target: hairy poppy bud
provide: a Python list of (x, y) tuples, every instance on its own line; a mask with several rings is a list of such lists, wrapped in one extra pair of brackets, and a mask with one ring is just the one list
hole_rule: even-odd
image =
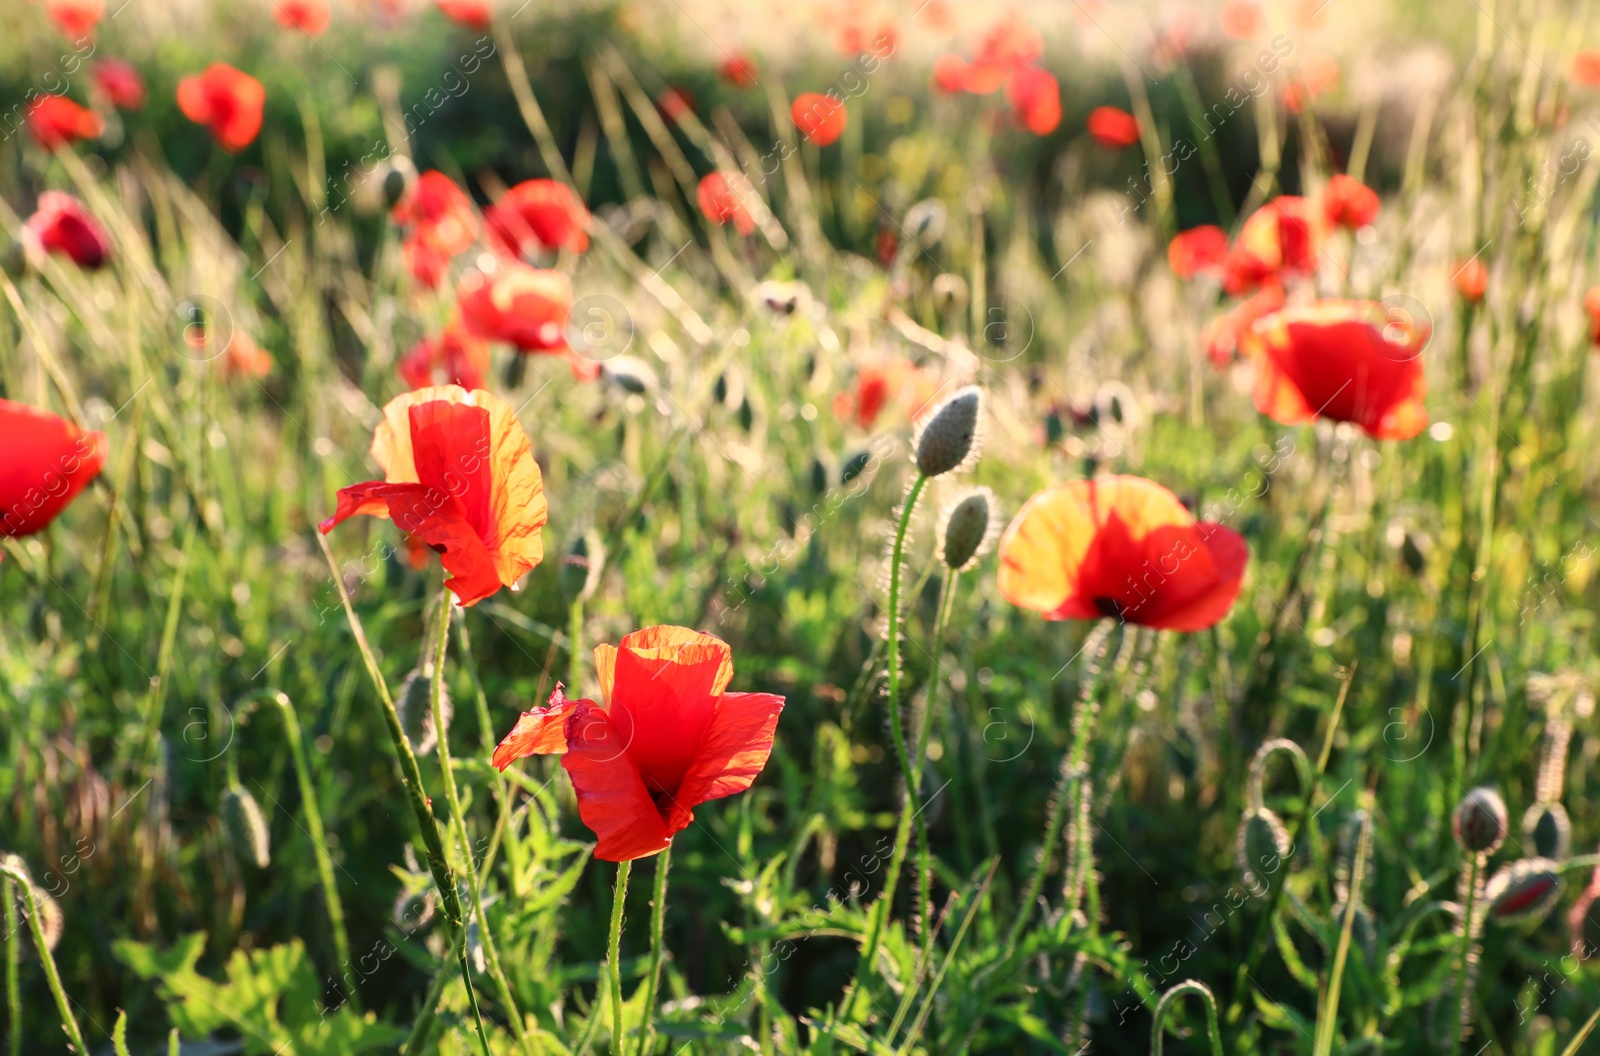
[(1454, 834), (1461, 847), (1470, 852), (1492, 854), (1500, 845), (1508, 831), (1508, 814), (1504, 801), (1496, 791), (1487, 787), (1479, 787), (1468, 792), (1459, 802), (1454, 815)]
[(1593, 956), (1596, 951), (1600, 951), (1600, 895), (1592, 882), (1571, 909), (1567, 918), (1574, 955), (1584, 959)]
[(1530, 858), (1518, 861), (1499, 870), (1488, 882), (1484, 890), (1488, 918), (1501, 923), (1512, 923), (1535, 920), (1544, 916), (1559, 897), (1563, 884), (1558, 864), (1546, 858)]
[(829, 479), (829, 470), (827, 465), (819, 458), (814, 457), (811, 467), (810, 478), (811, 488), (814, 493), (821, 494), (827, 490)]
[(236, 854), (259, 869), (265, 869), (270, 861), (270, 837), (268, 827), (258, 802), (247, 790), (235, 784), (222, 792), (220, 811), (224, 826), (233, 844)]
[(841, 483), (846, 485), (850, 483), (864, 472), (871, 462), (872, 456), (869, 451), (860, 451), (850, 456), (845, 462), (841, 471)]
[(0, 249), (0, 270), (13, 280), (20, 280), (26, 270), (27, 262), (25, 249), (20, 241), (8, 238)]
[(627, 393), (642, 395), (649, 393), (657, 387), (657, 380), (653, 371), (647, 363), (635, 357), (629, 356), (618, 356), (600, 366), (602, 377), (616, 385)]
[[(64, 916), (56, 899), (33, 882), (23, 859), (13, 854), (0, 855), (0, 863), (21, 874), (25, 879), (11, 881), (16, 884), (27, 883), (38, 912), (38, 920), (47, 950), (54, 951), (60, 940), (64, 927)], [(25, 920), (28, 913), (28, 901), (25, 893), (19, 889), (16, 893), (19, 920)]]
[[(1352, 947), (1363, 954), (1368, 965), (1376, 963), (1377, 953), (1377, 935), (1375, 919), (1371, 911), (1364, 905), (1357, 903), (1354, 908), (1354, 918), (1352, 922)], [(1340, 901), (1334, 906), (1331, 917), (1335, 927), (1341, 928), (1349, 905), (1348, 901)]]
[(415, 167), (403, 156), (395, 156), (383, 178), (383, 191), (386, 204), (391, 209), (404, 198), (416, 179)]
[(1281, 820), (1275, 812), (1264, 807), (1250, 810), (1242, 818), (1237, 832), (1235, 848), (1236, 861), (1247, 882), (1259, 887), (1266, 887), (1281, 867), (1282, 862), (1291, 852), (1290, 838)]
[(947, 567), (956, 571), (962, 571), (970, 567), (987, 547), (993, 536), (992, 528), (997, 525), (992, 492), (987, 487), (980, 487), (967, 494), (951, 506), (941, 520), (941, 536), (939, 551)]
[(936, 477), (961, 467), (970, 460), (974, 461), (981, 446), (980, 433), (982, 394), (980, 389), (970, 386), (960, 390), (937, 408), (922, 421), (915, 443), (915, 462), (920, 472), (927, 477)]
[(571, 601), (587, 601), (597, 589), (606, 559), (605, 549), (598, 533), (591, 529), (576, 538), (569, 549), (560, 572), (560, 584), (564, 595)]
[[(402, 728), (417, 755), (428, 755), (437, 746), (437, 733), (433, 719), (431, 697), (433, 664), (425, 663), (410, 673), (402, 684), (395, 702)], [(441, 682), (440, 713), (447, 731), (453, 715), (453, 704), (450, 698), (447, 684)]]
[(1524, 835), (1533, 845), (1534, 853), (1540, 856), (1558, 860), (1566, 858), (1570, 847), (1571, 823), (1563, 806), (1558, 803), (1536, 803), (1523, 815), (1522, 828)]

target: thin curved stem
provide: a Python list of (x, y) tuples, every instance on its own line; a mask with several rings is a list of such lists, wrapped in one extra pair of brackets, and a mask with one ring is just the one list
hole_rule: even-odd
[(1464, 1028), (1469, 1019), (1469, 971), (1472, 949), (1476, 939), (1477, 900), (1484, 857), (1482, 853), (1473, 853), (1469, 861), (1453, 975), (1454, 979), (1453, 991), (1456, 998), (1456, 1019), (1452, 1027), (1451, 1054), (1455, 1056), (1460, 1053)]
[(622, 861), (618, 865), (608, 939), (608, 974), (611, 994), (613, 1031), (612, 1052), (618, 1056), (623, 1052), (624, 1040), (624, 1011), (622, 995), (620, 956), (620, 940), (625, 900), (631, 867), (631, 861)]
[(6, 951), (6, 976), (5, 981), (10, 1032), (9, 1056), (21, 1056), (22, 1028), (22, 1013), (20, 997), (20, 922), (17, 917), (15, 883), (7, 876), (0, 885), (0, 893), (4, 898), (4, 912)]
[(651, 937), (651, 949), (648, 973), (646, 977), (642, 1015), (643, 1041), (639, 1050), (641, 1056), (649, 1053), (654, 1039), (653, 1014), (659, 986), (659, 977), (664, 957), (664, 912), (670, 863), (671, 844), (657, 856), (652, 898)]
[(582, 646), (584, 624), (583, 601), (581, 597), (575, 597), (570, 606), (569, 621), (569, 658), (568, 681), (564, 693), (569, 697), (576, 698), (581, 696)]
[(45, 974), (47, 983), (56, 1003), (63, 1026), (77, 1053), (89, 1052), (72, 1011), (70, 1002), (62, 983), (41, 922), (37, 898), (30, 878), (10, 863), (0, 862), (0, 875), (7, 877), (21, 889), (26, 905), (26, 914), (36, 951)]
[(1161, 996), (1154, 1011), (1151, 1041), (1151, 1056), (1163, 1056), (1165, 1020), (1169, 1010), (1178, 999), (1187, 994), (1195, 994), (1201, 997), (1205, 1010), (1207, 1022), (1207, 1033), (1212, 1056), (1222, 1056), (1216, 999), (1209, 987), (1199, 981), (1191, 979), (1176, 984)]
[(944, 637), (959, 571), (951, 568), (942, 581), (936, 609), (936, 619), (930, 651), (932, 662), (927, 691), (919, 719), (914, 751), (912, 755), (913, 769), (912, 795), (908, 796), (907, 807), (914, 800), (918, 803), (914, 816), (918, 858), (919, 914), (923, 933), (925, 954), (932, 947), (933, 885), (931, 872), (927, 821), (923, 811), (926, 805), (920, 797), (924, 763), (931, 735), (934, 704), (942, 678), (939, 662)]

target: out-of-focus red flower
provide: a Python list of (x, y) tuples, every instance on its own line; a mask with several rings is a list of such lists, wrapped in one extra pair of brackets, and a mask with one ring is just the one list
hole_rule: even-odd
[(897, 232), (893, 227), (883, 226), (878, 229), (875, 239), (875, 250), (878, 261), (883, 267), (888, 268), (893, 265), (898, 255), (900, 240)]
[(1037, 30), (1027, 24), (1020, 12), (1013, 9), (998, 17), (980, 39), (975, 55), (975, 64), (1008, 70), (1035, 62), (1043, 54), (1043, 38)]
[(1202, 225), (1179, 233), (1169, 244), (1168, 251), (1169, 265), (1180, 278), (1189, 279), (1203, 272), (1219, 271), (1228, 254), (1228, 240), (1226, 232), (1216, 225)]
[(970, 64), (962, 57), (953, 53), (943, 53), (935, 60), (932, 76), (932, 81), (935, 88), (942, 93), (953, 94), (965, 91), (967, 87)]
[(1251, 351), (1251, 346), (1244, 340), (1255, 321), (1283, 307), (1285, 302), (1284, 289), (1274, 282), (1269, 282), (1228, 311), (1211, 320), (1202, 332), (1202, 344), (1210, 361), (1217, 367), (1227, 367), (1241, 351)]
[(437, 0), (438, 9), (449, 18), (475, 31), (483, 32), (490, 28), (492, 20), (492, 10), (490, 0)]
[(457, 385), (469, 390), (482, 387), (483, 379), (489, 368), (489, 349), (486, 342), (469, 332), (458, 319), (452, 319), (437, 336), (420, 340), (398, 363), (398, 372), (407, 385), (414, 390), (437, 385)]
[(1338, 86), (1341, 75), (1337, 61), (1327, 56), (1316, 56), (1306, 60), (1302, 65), (1299, 77), (1290, 80), (1284, 90), (1284, 103), (1289, 112), (1298, 114), (1318, 96), (1332, 90)]
[(0, 535), (16, 538), (33, 534), (48, 526), (102, 470), (107, 452), (105, 435), (97, 431), (87, 432), (62, 417), (30, 405), (0, 398), (0, 449), (6, 453), (0, 460)]
[(1324, 300), (1305, 306), (1282, 309), (1257, 320), (1243, 339), (1250, 353), (1258, 358), (1258, 371), (1254, 397), (1256, 409), (1281, 424), (1296, 424), (1321, 419), (1354, 423), (1374, 439), (1408, 439), (1417, 435), (1429, 423), (1425, 405), (1426, 385), (1420, 357), (1432, 333), (1428, 323), (1407, 315), (1402, 319), (1378, 301)]
[(671, 86), (661, 91), (656, 100), (657, 110), (664, 120), (674, 125), (678, 124), (687, 116), (697, 113), (697, 102), (691, 90), (682, 86)]
[(1488, 283), (1488, 270), (1481, 260), (1475, 257), (1460, 264), (1453, 274), (1452, 280), (1459, 294), (1470, 304), (1476, 304), (1482, 300), (1486, 292)]
[(405, 195), (393, 208), (391, 215), (394, 222), (408, 228), (408, 240), (413, 239), (437, 255), (451, 257), (468, 250), (477, 237), (478, 221), (476, 210), (469, 196), (452, 180), (441, 172), (430, 170), (420, 175)]
[(567, 275), (559, 271), (534, 268), (518, 262), (507, 262), (490, 276), (474, 269), (463, 276), (457, 286), (457, 297), (462, 321), (469, 330), (487, 340), (508, 342), (524, 352), (553, 352), (567, 350), (566, 328), (573, 301), (572, 284)]
[(1056, 620), (1108, 618), (1154, 628), (1191, 632), (1214, 626), (1228, 613), (1239, 593), (1249, 555), (1244, 538), (1225, 526), (1197, 520), (1169, 489), (1142, 477), (1115, 476), (1102, 479), (1066, 481), (1039, 492), (1020, 509), (1003, 535), (999, 547), (998, 589), (1009, 602)]
[(549, 519), (541, 475), (527, 436), (511, 406), (486, 391), (444, 385), (404, 394), (388, 402), (370, 449), (386, 478), (339, 489), (336, 512), (319, 526), (324, 535), (352, 515), (391, 517), (401, 530), (419, 537), (441, 556), (442, 564), (453, 576), (446, 584), (467, 607), (516, 582), (543, 559), (541, 529)]
[(1288, 277), (1311, 274), (1316, 268), (1318, 248), (1322, 236), (1320, 214), (1312, 210), (1305, 199), (1297, 196), (1281, 196), (1266, 203), (1246, 220), (1225, 264), (1224, 288), (1231, 294), (1238, 295), (1254, 289), (1269, 279), (1280, 281)]
[(109, 58), (98, 61), (93, 68), (93, 76), (96, 83), (115, 107), (126, 110), (141, 109), (146, 101), (146, 89), (142, 77), (133, 65), (123, 60)]
[(437, 289), (448, 271), (451, 259), (450, 255), (443, 253), (425, 240), (412, 236), (404, 239), (401, 244), (403, 260), (408, 270), (419, 284), (428, 289)]
[(1220, 26), (1224, 35), (1237, 40), (1248, 40), (1260, 34), (1265, 26), (1265, 19), (1260, 4), (1252, 0), (1229, 0), (1223, 6), (1220, 13)]
[(835, 142), (843, 132), (847, 123), (847, 112), (843, 104), (828, 96), (817, 93), (803, 93), (794, 100), (791, 109), (791, 115), (793, 122), (806, 139), (820, 147), (825, 147)]
[(47, 14), (67, 37), (75, 40), (88, 35), (103, 17), (105, 8), (104, 0), (47, 0), (46, 7)]
[(493, 753), (493, 764), (501, 769), (530, 754), (563, 754), (562, 765), (573, 783), (581, 819), (599, 838), (594, 857), (609, 861), (627, 861), (661, 852), (693, 819), (694, 807), (746, 790), (763, 769), (771, 752), (784, 698), (772, 694), (725, 692), (733, 676), (731, 649), (719, 639), (683, 627), (659, 626), (630, 633), (618, 646), (600, 645), (594, 654), (604, 706), (587, 699), (567, 699), (559, 686), (545, 705), (524, 713)]
[(292, 29), (298, 29), (313, 37), (321, 35), (327, 29), (331, 19), (331, 13), (326, 0), (272, 0), (275, 18), (282, 26)]
[(712, 172), (701, 179), (697, 189), (697, 201), (700, 210), (707, 221), (721, 226), (732, 222), (740, 236), (748, 236), (755, 229), (755, 220), (745, 203), (754, 192), (742, 175)]
[(1380, 201), (1376, 192), (1351, 176), (1340, 173), (1330, 178), (1323, 195), (1323, 213), (1329, 225), (1342, 226), (1354, 230), (1370, 225), (1376, 218), (1380, 209)]
[(541, 178), (525, 181), (509, 189), (485, 214), (490, 243), (501, 254), (518, 259), (536, 257), (541, 253), (562, 248), (581, 253), (588, 249), (590, 213), (575, 191), (559, 181)]
[(107, 234), (76, 198), (64, 192), (47, 190), (39, 198), (37, 210), (27, 222), (27, 229), (45, 251), (65, 255), (82, 268), (95, 269), (103, 265), (110, 256), (112, 245)]
[(1013, 121), (1035, 135), (1042, 136), (1052, 133), (1059, 126), (1062, 116), (1059, 83), (1053, 75), (1039, 67), (1023, 66), (1014, 70), (1005, 84), (1006, 99), (1011, 108)]
[(718, 67), (718, 74), (727, 84), (740, 89), (747, 89), (758, 84), (758, 68), (747, 52), (739, 51), (728, 55)]
[(1600, 348), (1600, 286), (1592, 286), (1586, 292), (1583, 299), (1583, 306), (1589, 318), (1589, 335), (1591, 343)]
[(1087, 129), (1091, 137), (1103, 148), (1117, 150), (1136, 145), (1140, 140), (1140, 125), (1134, 115), (1116, 107), (1102, 106), (1092, 110), (1087, 119)]
[(254, 141), (262, 126), (265, 96), (264, 88), (255, 78), (227, 64), (214, 62), (201, 74), (182, 78), (177, 89), (177, 102), (182, 111), (190, 120), (207, 127), (215, 142), (227, 153), (239, 153)]
[(229, 377), (261, 378), (269, 374), (273, 366), (272, 356), (261, 348), (241, 329), (235, 328), (221, 359), (224, 374)]
[(1570, 69), (1570, 79), (1576, 84), (1588, 87), (1600, 87), (1600, 49), (1592, 48), (1582, 48), (1574, 54)]
[(834, 415), (842, 421), (852, 421), (863, 430), (870, 430), (884, 410), (893, 402), (908, 400), (912, 408), (909, 418), (916, 419), (939, 389), (938, 380), (903, 356), (889, 356), (863, 365), (858, 370), (853, 388), (836, 395), (833, 404)]
[(30, 133), (35, 142), (45, 150), (54, 152), (77, 141), (96, 138), (104, 131), (104, 124), (101, 118), (92, 111), (63, 96), (44, 94), (37, 98), (28, 110), (27, 119)]
[(864, 16), (847, 12), (844, 23), (834, 33), (834, 44), (836, 52), (842, 56), (853, 58), (870, 54), (882, 60), (892, 55), (896, 49), (897, 31), (892, 20), (886, 17), (871, 25)]

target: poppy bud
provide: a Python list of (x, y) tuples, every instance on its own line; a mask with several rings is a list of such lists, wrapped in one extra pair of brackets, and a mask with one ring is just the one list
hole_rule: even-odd
[(1560, 803), (1536, 803), (1528, 809), (1522, 820), (1522, 830), (1525, 836), (1533, 845), (1535, 855), (1558, 860), (1566, 858), (1570, 847), (1571, 825), (1568, 814)]
[(603, 544), (598, 533), (591, 528), (575, 539), (565, 558), (560, 574), (560, 583), (563, 594), (571, 601), (581, 602), (586, 601), (595, 593), (604, 568), (606, 556)]
[(1468, 792), (1459, 802), (1454, 815), (1454, 834), (1461, 847), (1469, 852), (1491, 854), (1499, 847), (1508, 830), (1507, 808), (1497, 791), (1487, 787), (1479, 787)]
[(383, 178), (383, 191), (386, 207), (392, 209), (407, 195), (416, 179), (416, 171), (410, 161), (402, 156), (395, 156)]
[(737, 422), (744, 431), (749, 433), (753, 426), (753, 408), (747, 396), (741, 403), (736, 413)]
[(20, 280), (26, 271), (27, 264), (26, 253), (22, 244), (18, 240), (8, 238), (0, 249), (0, 271), (13, 280)]
[[(0, 863), (14, 870), (27, 879), (13, 883), (27, 883), (38, 911), (40, 927), (48, 950), (54, 951), (60, 940), (64, 926), (64, 916), (56, 899), (32, 881), (25, 862), (15, 854), (0, 855)], [(28, 912), (28, 903), (25, 894), (19, 890), (16, 894), (19, 919), (25, 920)]]
[(259, 804), (247, 790), (237, 785), (232, 785), (223, 792), (220, 804), (220, 813), (236, 854), (259, 869), (265, 869), (270, 861), (270, 837), (268, 827)]
[(657, 381), (651, 368), (643, 361), (631, 356), (619, 356), (600, 365), (601, 376), (628, 393), (643, 396), (657, 388)]
[[(1352, 947), (1364, 953), (1366, 964), (1376, 963), (1377, 937), (1375, 920), (1371, 911), (1364, 905), (1357, 903), (1354, 909), (1354, 918), (1352, 922)], [(1332, 920), (1336, 927), (1342, 928), (1348, 905), (1348, 901), (1340, 901), (1333, 907)]]
[(975, 461), (981, 445), (980, 432), (980, 418), (982, 407), (982, 391), (973, 385), (959, 391), (925, 418), (918, 432), (915, 443), (915, 463), (923, 476), (936, 477), (960, 468), (969, 461)]
[[(409, 675), (402, 684), (395, 703), (403, 730), (417, 755), (428, 755), (437, 746), (437, 732), (434, 725), (431, 700), (433, 665), (429, 663), (420, 666)], [(441, 681), (440, 713), (447, 731), (453, 715), (453, 704), (450, 698), (447, 685)]]
[(947, 567), (955, 571), (963, 571), (970, 567), (986, 548), (993, 536), (992, 527), (997, 526), (997, 520), (993, 515), (993, 495), (987, 487), (981, 487), (969, 493), (952, 505), (941, 520), (941, 535), (939, 550)]
[(1418, 541), (1418, 537), (1411, 533), (1406, 533), (1402, 541), (1400, 552), (1401, 559), (1406, 568), (1414, 575), (1419, 574), (1425, 566), (1426, 558)]
[(1237, 832), (1235, 845), (1236, 861), (1247, 882), (1259, 887), (1270, 886), (1269, 876), (1274, 875), (1291, 850), (1289, 834), (1278, 815), (1270, 809), (1262, 807), (1250, 810), (1242, 818)]
[(945, 229), (947, 217), (947, 209), (943, 202), (936, 199), (927, 199), (912, 205), (906, 214), (904, 228), (906, 235), (924, 249), (934, 246), (940, 241)]
[(436, 910), (436, 899), (432, 887), (419, 892), (403, 890), (397, 898), (392, 911), (393, 922), (408, 935), (412, 932), (425, 926), (432, 920)]
[(820, 494), (828, 488), (829, 474), (827, 465), (819, 458), (814, 458), (812, 463), (810, 477), (812, 489), (814, 493)]
[(1545, 858), (1531, 858), (1518, 861), (1499, 870), (1488, 882), (1484, 890), (1488, 918), (1501, 923), (1532, 921), (1543, 917), (1559, 897), (1564, 884), (1557, 863)]
[(871, 454), (867, 451), (860, 451), (850, 456), (845, 462), (841, 471), (841, 484), (846, 485), (850, 483), (866, 470), (871, 460)]
[(959, 309), (965, 307), (969, 296), (967, 282), (958, 275), (946, 272), (935, 277), (932, 284), (932, 294), (937, 305), (941, 308)]

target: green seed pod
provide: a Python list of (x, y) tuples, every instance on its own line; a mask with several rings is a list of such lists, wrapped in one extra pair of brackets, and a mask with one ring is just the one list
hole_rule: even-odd
[(606, 557), (605, 548), (598, 533), (590, 528), (574, 540), (564, 559), (559, 578), (561, 590), (569, 602), (586, 601), (595, 593), (605, 566)]
[(1532, 843), (1535, 855), (1558, 860), (1566, 858), (1570, 847), (1571, 823), (1563, 806), (1558, 803), (1536, 803), (1525, 813), (1521, 823), (1523, 834)]
[(415, 169), (411, 162), (403, 156), (395, 156), (390, 163), (389, 171), (385, 174), (383, 182), (384, 199), (389, 208), (393, 208), (407, 193), (415, 181)]
[(17, 240), (8, 238), (0, 248), (0, 270), (14, 281), (20, 280), (27, 270), (27, 258), (24, 246)]
[(982, 391), (973, 385), (960, 390), (925, 418), (918, 431), (915, 443), (915, 462), (922, 475), (936, 477), (960, 468), (976, 459), (981, 445), (980, 431), (982, 406)]
[(941, 518), (938, 551), (949, 569), (963, 571), (969, 568), (987, 547), (997, 522), (993, 515), (994, 505), (992, 492), (987, 487), (980, 487), (970, 492), (950, 506)]
[(1279, 816), (1270, 809), (1263, 807), (1248, 811), (1242, 818), (1237, 832), (1235, 848), (1236, 862), (1246, 881), (1253, 886), (1266, 887), (1282, 867), (1282, 863), (1292, 850), (1289, 835)]
[(828, 466), (819, 458), (814, 458), (811, 466), (810, 477), (810, 483), (813, 493), (820, 494), (827, 490), (829, 479)]
[(270, 835), (262, 810), (253, 796), (241, 786), (235, 785), (225, 789), (220, 802), (220, 813), (236, 854), (260, 870), (266, 868), (270, 861)]
[(871, 454), (867, 451), (861, 451), (850, 456), (845, 462), (841, 472), (841, 484), (849, 484), (866, 470), (871, 460)]
[(1508, 814), (1504, 801), (1493, 788), (1479, 787), (1468, 792), (1459, 802), (1454, 815), (1453, 825), (1455, 837), (1462, 848), (1470, 852), (1492, 854), (1500, 845), (1508, 831)]
[(1544, 858), (1531, 858), (1518, 861), (1499, 870), (1488, 882), (1484, 890), (1488, 918), (1503, 924), (1534, 921), (1546, 915), (1558, 899), (1564, 885), (1558, 863)]
[[(424, 664), (407, 676), (397, 695), (395, 703), (402, 727), (416, 755), (423, 756), (433, 751), (437, 745), (437, 732), (434, 725), (431, 700), (432, 682), (432, 664)], [(447, 683), (441, 682), (440, 712), (447, 730), (453, 716), (453, 704), (449, 695)]]

